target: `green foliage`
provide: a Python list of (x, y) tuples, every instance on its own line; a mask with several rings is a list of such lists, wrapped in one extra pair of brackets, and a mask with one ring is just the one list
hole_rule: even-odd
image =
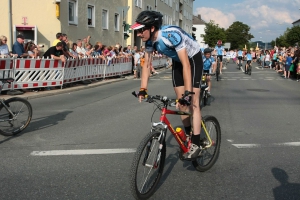
[(231, 44), (231, 48), (233, 49), (244, 48), (244, 47), (246, 44), (248, 49), (249, 47), (249, 41), (254, 37), (250, 32), (249, 34), (250, 28), (250, 27), (242, 22), (236, 21), (237, 22), (233, 22), (233, 24), (226, 30), (226, 34), (227, 42), (230, 42)]
[(296, 44), (296, 43), (300, 42), (300, 26), (293, 26), (292, 28), (288, 29), (287, 33), (286, 34), (286, 41), (290, 46), (291, 44), (291, 46)]
[(204, 30), (205, 32), (205, 34), (201, 35), (204, 39), (205, 43), (209, 45), (210, 47), (214, 47), (216, 44), (218, 40), (222, 40), (224, 44), (225, 40), (226, 42), (226, 36), (225, 29), (218, 26), (220, 25), (216, 24), (215, 23), (212, 19), (209, 23), (205, 23), (205, 27), (206, 26)]

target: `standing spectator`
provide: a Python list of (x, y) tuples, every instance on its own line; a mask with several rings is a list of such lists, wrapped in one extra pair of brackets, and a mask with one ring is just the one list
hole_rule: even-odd
[(136, 50), (135, 54), (134, 55), (134, 78), (140, 78), (140, 70), (141, 72), (140, 63), (140, 57), (141, 59), (140, 55), (139, 50)]
[(79, 56), (76, 50), (77, 50), (77, 44), (75, 43), (73, 43), (71, 47), (70, 45), (69, 51), (72, 55), (73, 58), (77, 58)]
[(62, 33), (57, 33), (56, 35), (56, 39), (53, 41), (52, 46), (57, 46), (55, 45), (59, 42), (61, 42), (62, 38)]
[(82, 39), (82, 45), (84, 46), (88, 43), (90, 43), (91, 36), (88, 36)]
[(70, 57), (71, 57), (74, 55), (70, 53), (69, 49), (67, 44), (68, 40), (67, 34), (62, 34), (62, 37), (61, 42), (63, 45), (63, 49), (62, 49), (64, 54), (67, 58)]
[(289, 78), (290, 76), (290, 67), (293, 61), (293, 60), (290, 53), (288, 53), (288, 55), (285, 60), (285, 65), (284, 78)]
[(24, 43), (24, 36), (20, 34), (17, 37), (17, 41), (13, 44), (12, 51), (13, 54), (17, 54), (19, 58), (23, 57), (27, 57), (28, 55), (29, 54), (25, 53), (25, 50), (23, 45)]
[(45, 58), (49, 58), (57, 60), (62, 60), (60, 61), (65, 62), (65, 57), (64, 57), (62, 49), (63, 49), (63, 44), (60, 42), (59, 41), (56, 45), (56, 46), (51, 47), (44, 53), (43, 57)]
[(84, 57), (86, 55), (86, 51), (84, 47), (83, 49), (82, 42), (82, 40), (80, 39), (78, 39), (76, 43), (77, 43), (77, 49), (76, 50), (78, 54), (80, 57)]
[(39, 50), (37, 46), (33, 43), (32, 42), (28, 42), (26, 50), (26, 53), (28, 53), (28, 56), (31, 58), (37, 58), (39, 55)]
[(92, 56), (92, 54), (94, 50), (93, 46), (89, 43), (86, 43), (85, 46), (85, 55), (88, 56)]
[(9, 49), (7, 43), (7, 37), (2, 35), (1, 37), (0, 35), (0, 56), (2, 57), (17, 56), (16, 53), (14, 56), (13, 54), (9, 52)]
[(267, 49), (266, 54), (264, 59), (265, 67), (266, 65), (268, 69), (269, 68), (270, 62), (270, 57), (271, 59), (269, 51)]

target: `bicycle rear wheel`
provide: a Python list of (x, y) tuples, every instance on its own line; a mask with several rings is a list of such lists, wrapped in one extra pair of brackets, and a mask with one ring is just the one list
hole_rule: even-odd
[(220, 64), (218, 61), (217, 65), (216, 76), (217, 81), (219, 81), (220, 68)]
[[(133, 195), (136, 199), (147, 199), (152, 196), (155, 191), (157, 184), (158, 184), (163, 172), (164, 165), (166, 154), (166, 149), (165, 140), (160, 137), (163, 135), (159, 132), (150, 132), (143, 140), (140, 144), (134, 156), (133, 162), (131, 167), (130, 178), (130, 185), (131, 191)], [(159, 141), (163, 140), (163, 142)]]
[(26, 99), (15, 97), (4, 101), (4, 103), (8, 108), (11, 112), (11, 113), (3, 106), (5, 105), (0, 104), (0, 134), (4, 135), (5, 136), (11, 136), (19, 133), (25, 129), (29, 124), (31, 120), (32, 116), (32, 109), (31, 105)]
[(248, 75), (251, 75), (252, 67), (250, 64), (248, 67)]
[(206, 116), (202, 119), (204, 123), (210, 137), (213, 143), (211, 147), (207, 148), (206, 147), (208, 143), (208, 139), (202, 127), (202, 129), (200, 137), (200, 141), (201, 145), (204, 149), (202, 151), (200, 155), (196, 160), (192, 161), (193, 166), (194, 166), (197, 171), (203, 172), (208, 170), (214, 165), (218, 158), (220, 150), (221, 138), (221, 129), (218, 121), (215, 117), (211, 116)]

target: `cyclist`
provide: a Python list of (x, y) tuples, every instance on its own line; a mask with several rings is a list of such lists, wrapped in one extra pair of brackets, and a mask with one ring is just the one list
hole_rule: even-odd
[(238, 61), (237, 59), (237, 64), (238, 66), (240, 61), (242, 66), (243, 62), (243, 52), (240, 48), (237, 53)]
[[(212, 68), (214, 73), (216, 65), (216, 64), (215, 60), (211, 54), (211, 50), (212, 51), (210, 48), (206, 48), (205, 50), (204, 48), (203, 65), (203, 72), (206, 73), (211, 73)], [(211, 95), (210, 91), (211, 89), (211, 85), (210, 76), (208, 76), (210, 75), (206, 76), (206, 79), (208, 87), (208, 93), (209, 97)]]
[(251, 64), (252, 60), (252, 56), (250, 51), (248, 51), (248, 53), (246, 55), (247, 62), (245, 66), (246, 66), (245, 72), (247, 75), (248, 71), (248, 66)]
[(220, 74), (222, 74), (222, 60), (224, 53), (225, 55), (224, 48), (222, 45), (222, 41), (220, 40), (218, 40), (216, 47), (215, 45), (215, 50), (217, 54), (217, 58), (221, 59), (220, 60)]
[[(136, 23), (131, 26), (131, 28), (137, 31), (137, 36), (141, 38), (143, 42), (146, 42), (145, 62), (142, 73), (141, 86), (138, 96), (140, 101), (147, 95), (147, 91), (149, 75), (149, 62), (152, 58), (152, 52), (155, 50), (166, 55), (172, 59), (172, 80), (175, 92), (177, 96), (178, 102), (176, 106), (178, 108), (182, 111), (191, 111), (193, 116), (193, 127), (192, 144), (188, 152), (184, 153), (183, 158), (191, 160), (196, 159), (201, 151), (200, 142), (201, 123), (200, 102), (199, 104), (202, 72), (203, 67), (202, 54), (200, 50), (200, 45), (194, 39), (178, 26), (162, 26), (162, 19), (163, 15), (155, 11), (143, 11), (137, 16)], [(191, 130), (191, 122), (189, 117), (181, 115), (181, 118), (187, 134), (190, 134)], [(189, 94), (194, 91), (193, 95)]]

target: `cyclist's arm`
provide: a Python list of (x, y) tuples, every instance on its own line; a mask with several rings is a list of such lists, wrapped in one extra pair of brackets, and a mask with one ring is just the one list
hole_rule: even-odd
[(192, 91), (192, 85), (191, 70), (190, 63), (188, 57), (188, 55), (185, 47), (177, 52), (178, 54), (178, 56), (182, 64), (183, 68), (183, 73), (184, 85), (184, 89), (190, 91)]
[(142, 67), (142, 73), (141, 84), (141, 88), (147, 88), (148, 84), (148, 81), (150, 73), (150, 68), (152, 57), (152, 52), (145, 52), (145, 56), (144, 67)]

